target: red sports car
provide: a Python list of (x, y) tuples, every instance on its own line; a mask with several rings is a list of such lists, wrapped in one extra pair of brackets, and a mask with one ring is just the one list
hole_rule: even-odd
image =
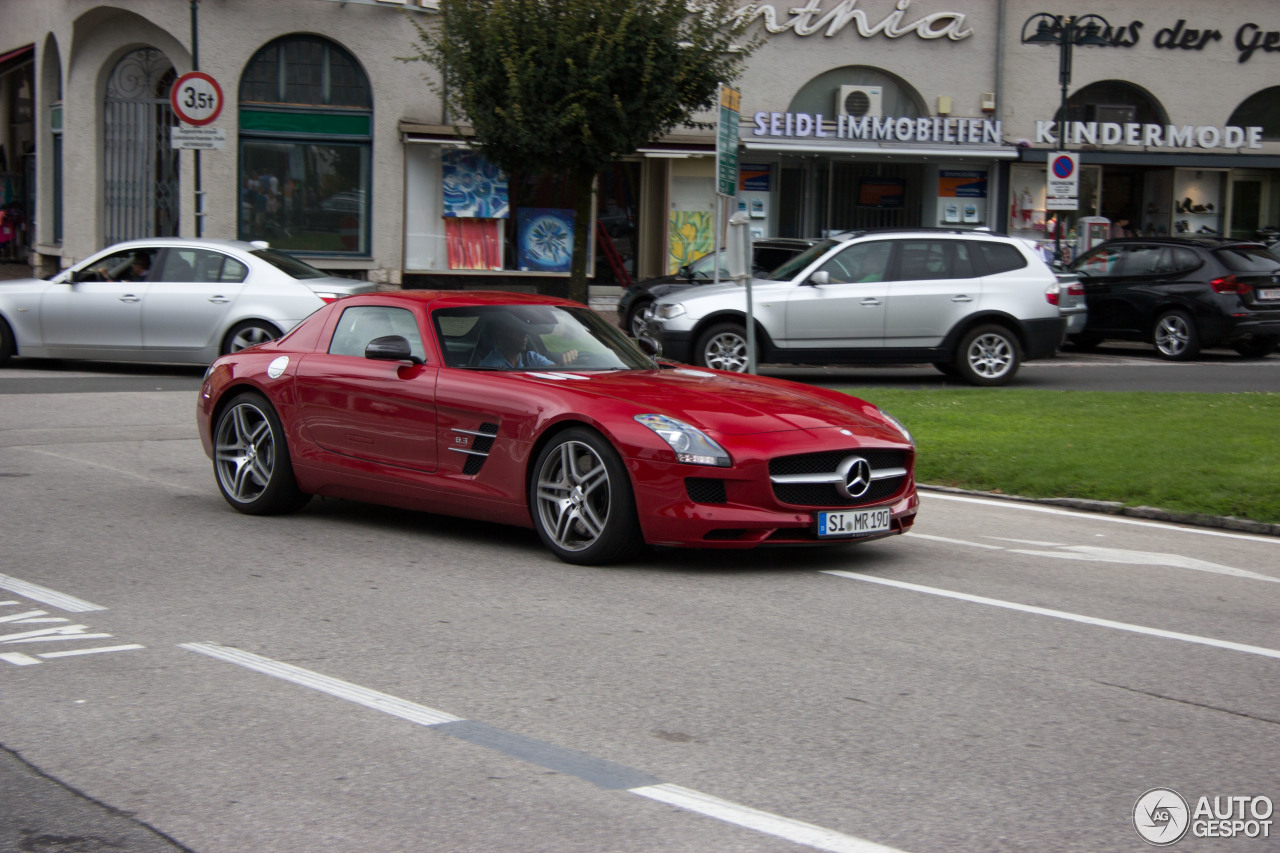
[(257, 515), (301, 509), (311, 495), (332, 496), (534, 528), (548, 548), (568, 563), (598, 564), (627, 559), (644, 544), (720, 548), (864, 541), (906, 531), (917, 513), (913, 440), (900, 423), (868, 402), (837, 392), (789, 382), (655, 361), (590, 308), (567, 300), (507, 293), (405, 291), (351, 296), (321, 308), (280, 339), (221, 357), (208, 368), (198, 403), (199, 431), (223, 496), (236, 510)]

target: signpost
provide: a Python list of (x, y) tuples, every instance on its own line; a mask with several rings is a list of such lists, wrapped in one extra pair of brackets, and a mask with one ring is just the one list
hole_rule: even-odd
[[(221, 114), (224, 103), (223, 91), (215, 78), (203, 72), (192, 71), (178, 77), (170, 91), (170, 102), (175, 114), (187, 126), (171, 128), (171, 149), (193, 149), (195, 188), (195, 235), (202, 237), (204, 212), (200, 156), (201, 150), (224, 149), (226, 140), (225, 132), (220, 128), (207, 127)], [(198, 44), (195, 25), (197, 3), (193, 0), (192, 7), (193, 33), (193, 46)], [(198, 54), (193, 47), (193, 63), (198, 64)]]
[[(1074, 211), (1079, 209), (1079, 155), (1074, 152), (1053, 152), (1049, 157), (1047, 175), (1046, 211)], [(1055, 261), (1061, 263), (1063, 259), (1061, 242), (1065, 228), (1061, 214), (1055, 212), (1054, 221)]]

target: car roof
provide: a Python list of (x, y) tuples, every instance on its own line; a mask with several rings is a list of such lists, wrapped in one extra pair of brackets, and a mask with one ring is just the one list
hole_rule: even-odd
[(1211, 235), (1165, 236), (1135, 237), (1126, 237), (1109, 240), (1104, 245), (1111, 244), (1118, 245), (1153, 244), (1189, 246), (1209, 249), (1227, 246), (1252, 246), (1266, 248), (1260, 241)]
[(446, 307), (462, 307), (496, 305), (546, 305), (581, 308), (586, 307), (583, 303), (563, 298), (521, 292), (465, 290), (400, 290), (360, 294), (343, 298), (340, 302), (344, 305), (370, 304), (399, 305), (432, 304), (434, 308)]
[(833, 234), (831, 239), (840, 240), (848, 240), (865, 237), (937, 235), (944, 234), (972, 238), (1011, 240), (1018, 240), (1006, 234), (985, 229), (965, 229), (949, 227), (901, 227), (854, 230)]
[(216, 238), (153, 237), (123, 241), (104, 247), (104, 251), (120, 250), (139, 247), (190, 246), (227, 249), (236, 249), (241, 251), (248, 252), (269, 248), (269, 244), (264, 241), (246, 241)]

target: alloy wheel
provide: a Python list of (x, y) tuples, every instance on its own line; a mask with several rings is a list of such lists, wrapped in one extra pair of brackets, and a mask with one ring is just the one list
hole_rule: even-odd
[(567, 551), (581, 551), (590, 547), (604, 534), (609, 520), (611, 501), (609, 474), (604, 461), (594, 449), (584, 442), (571, 440), (562, 443), (543, 463), (538, 473), (536, 493), (537, 511), (545, 533), (558, 547)]

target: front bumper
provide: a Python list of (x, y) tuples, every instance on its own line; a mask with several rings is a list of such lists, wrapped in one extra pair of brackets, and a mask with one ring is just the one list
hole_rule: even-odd
[[(827, 453), (859, 455), (887, 449), (882, 443), (860, 448), (836, 428), (733, 437), (733, 467), (717, 468), (633, 459), (626, 460), (635, 488), (636, 507), (646, 542), (652, 545), (723, 549), (746, 549), (764, 545), (795, 545), (838, 544), (882, 538), (908, 531), (914, 522), (919, 505), (913, 472), (914, 452), (906, 443), (895, 449), (906, 453), (907, 472), (891, 493), (866, 503), (810, 505), (788, 504), (779, 499), (770, 480), (769, 465), (771, 458)], [(858, 538), (818, 538), (816, 527), (817, 512), (828, 510), (844, 512), (888, 507), (891, 518), (890, 530)]]

